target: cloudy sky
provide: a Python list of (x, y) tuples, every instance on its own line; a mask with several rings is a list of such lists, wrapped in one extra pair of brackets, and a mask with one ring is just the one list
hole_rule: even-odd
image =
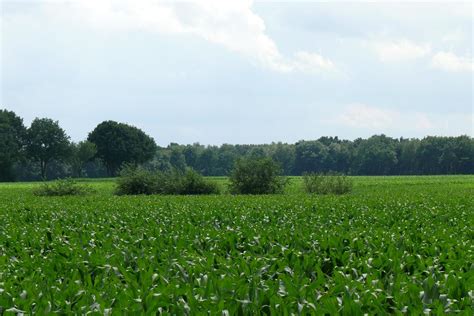
[(100, 122), (109, 119), (128, 123), (142, 128), (162, 146), (170, 142), (211, 144), (232, 143), (262, 143), (274, 141), (292, 142), (329, 135), (350, 139), (382, 133), (395, 137), (422, 137), (426, 135), (473, 135), (473, 3), (353, 2), (332, 2), (298, 1), (276, 2), (243, 0), (182, 2), (141, 0), (106, 0), (56, 1), (1, 0), (1, 75), (0, 106), (16, 112), (29, 124), (36, 116), (57, 119), (73, 140), (82, 140)]

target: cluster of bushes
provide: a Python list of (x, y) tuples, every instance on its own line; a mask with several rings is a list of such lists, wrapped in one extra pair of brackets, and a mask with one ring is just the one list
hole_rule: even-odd
[[(219, 188), (216, 183), (205, 180), (201, 174), (189, 168), (184, 171), (174, 169), (170, 171), (150, 171), (141, 167), (125, 166), (120, 173), (117, 183), (116, 194), (121, 195), (153, 194), (184, 195), (219, 194)], [(228, 189), (231, 194), (278, 194), (283, 193), (290, 179), (281, 175), (282, 171), (279, 165), (270, 158), (261, 158), (257, 159), (244, 158), (237, 160), (230, 175)], [(352, 180), (344, 175), (332, 173), (326, 174), (318, 174), (312, 173), (303, 175), (303, 187), (305, 192), (312, 194), (344, 194), (352, 191)]]
[[(189, 168), (184, 171), (180, 171), (176, 169), (169, 171), (150, 171), (141, 167), (127, 166), (120, 173), (117, 182), (117, 188), (116, 193), (119, 195), (157, 194), (182, 195), (218, 194), (220, 190), (216, 183), (208, 181), (199, 173)], [(281, 176), (281, 168), (273, 161), (269, 158), (264, 158), (260, 159), (240, 159), (236, 161), (234, 168), (230, 176), (229, 192), (233, 194), (274, 194), (283, 193), (285, 187), (288, 182), (287, 178)]]
[(312, 194), (344, 194), (348, 193), (352, 191), (353, 184), (351, 179), (344, 175), (335, 173), (322, 174), (312, 173), (307, 173), (303, 175), (303, 180), (304, 188), (305, 192)]
[[(183, 170), (173, 169), (169, 171), (151, 171), (140, 166), (126, 165), (121, 171), (117, 180), (116, 195), (150, 195), (154, 194), (173, 195), (187, 195), (220, 194), (219, 186), (214, 182), (205, 179), (202, 175), (190, 168)], [(237, 160), (229, 178), (229, 184), (228, 189), (231, 194), (278, 194), (283, 193), (290, 179), (281, 175), (282, 171), (279, 165), (269, 158), (252, 159), (246, 158)], [(303, 175), (303, 187), (306, 192), (312, 194), (344, 194), (352, 191), (352, 181), (347, 176), (336, 174), (316, 174), (312, 173)], [(84, 195), (93, 191), (89, 186), (80, 185), (70, 178), (43, 184), (33, 191), (35, 195), (44, 196)]]
[(57, 180), (53, 182), (46, 182), (42, 184), (37, 188), (33, 190), (33, 194), (39, 196), (57, 196), (80, 195), (84, 195), (95, 192), (92, 188), (86, 185), (81, 185), (72, 179), (68, 178), (64, 179)]
[(117, 182), (116, 194), (121, 195), (137, 195), (142, 194), (146, 195), (157, 194), (182, 195), (219, 194), (219, 188), (216, 183), (205, 180), (203, 176), (191, 169), (187, 169), (184, 171), (174, 169), (170, 171), (150, 171), (141, 167), (127, 166), (121, 170)]

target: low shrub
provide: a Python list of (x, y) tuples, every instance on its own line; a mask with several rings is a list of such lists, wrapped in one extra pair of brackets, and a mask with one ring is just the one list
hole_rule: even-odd
[(172, 180), (168, 182), (167, 193), (170, 194), (191, 195), (212, 194), (219, 194), (219, 189), (216, 183), (205, 180), (203, 176), (194, 170), (192, 169), (188, 169), (183, 172), (175, 171), (171, 171), (172, 174), (170, 178)]
[(117, 182), (116, 194), (121, 195), (138, 195), (143, 194), (147, 195), (154, 194), (185, 195), (215, 194), (219, 194), (219, 189), (216, 183), (205, 180), (203, 176), (190, 168), (184, 171), (174, 170), (165, 172), (159, 171), (149, 171), (140, 167), (126, 166), (120, 173)]
[(230, 182), (229, 188), (231, 193), (236, 194), (274, 194), (283, 193), (286, 186), (289, 180), (281, 175), (282, 171), (278, 164), (269, 158), (252, 159), (250, 158), (243, 158), (236, 161), (236, 162), (229, 178)]
[(158, 176), (147, 170), (140, 167), (136, 167), (131, 165), (127, 165), (121, 169), (117, 182), (116, 195), (146, 195), (155, 194), (157, 190), (158, 182)]
[(335, 194), (339, 195), (348, 193), (352, 191), (353, 184), (351, 179), (344, 175), (340, 174), (331, 173), (327, 174), (319, 174), (311, 173), (309, 174), (304, 174), (303, 177), (304, 189), (307, 193), (324, 194)]
[(51, 182), (46, 182), (40, 185), (40, 187), (34, 189), (32, 194), (39, 196), (61, 196), (80, 195), (84, 195), (95, 192), (93, 189), (85, 185), (79, 185), (77, 182), (70, 178), (62, 179)]

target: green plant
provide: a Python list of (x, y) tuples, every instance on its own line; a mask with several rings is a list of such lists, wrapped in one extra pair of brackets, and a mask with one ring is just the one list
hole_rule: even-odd
[(158, 175), (151, 172), (141, 167), (137, 167), (132, 165), (125, 165), (120, 172), (117, 179), (117, 183), (116, 194), (119, 195), (142, 195), (140, 194), (148, 195), (157, 193), (158, 181)]
[(182, 172), (178, 170), (174, 170), (169, 173), (169, 179), (164, 193), (172, 194), (189, 195), (212, 194), (219, 194), (219, 189), (216, 183), (205, 180), (203, 176), (194, 170), (189, 168)]
[(95, 157), (101, 159), (106, 166), (109, 176), (115, 176), (123, 164), (139, 164), (144, 163), (152, 159), (156, 152), (157, 146), (153, 138), (137, 127), (126, 124), (113, 121), (104, 121), (98, 125), (89, 135), (87, 140), (95, 144), (96, 148), (96, 152)]
[(231, 193), (238, 194), (272, 194), (283, 193), (289, 179), (281, 176), (281, 169), (278, 164), (269, 158), (252, 159), (250, 158), (243, 158), (238, 160), (237, 160), (232, 171), (229, 179), (230, 183), (229, 187)]
[(70, 148), (69, 137), (64, 130), (59, 126), (59, 122), (48, 118), (35, 118), (26, 132), (26, 152), (29, 159), (38, 163), (41, 171), (41, 178), (45, 181), (46, 175), (47, 167), (52, 161), (57, 160), (61, 161), (67, 158), (70, 154)]
[(79, 184), (70, 178), (66, 179), (62, 179), (51, 182), (46, 182), (42, 184), (38, 187), (33, 190), (33, 194), (39, 196), (57, 196), (80, 195), (85, 195), (89, 193), (93, 193), (95, 191), (88, 186)]
[[(474, 289), (472, 262), (474, 176), (353, 177), (357, 194), (342, 196), (317, 196), (298, 193), (281, 195), (247, 196), (111, 196), (114, 182), (107, 180), (95, 180), (92, 185), (99, 190), (93, 197), (84, 196), (56, 199), (40, 198), (29, 194), (32, 183), (0, 184), (0, 315), (48, 315), (52, 314), (209, 315), (424, 315), (473, 315), (472, 296)], [(290, 185), (297, 189), (301, 180), (298, 176)]]
[(183, 171), (175, 169), (166, 172), (158, 171), (149, 171), (141, 167), (137, 167), (128, 165), (123, 168), (117, 181), (117, 185), (116, 194), (121, 195), (138, 195), (142, 194), (147, 195), (156, 194), (179, 195), (219, 194), (218, 186), (213, 182), (205, 180), (203, 176), (191, 169)]
[(353, 184), (351, 179), (344, 175), (335, 173), (322, 174), (311, 173), (303, 175), (303, 183), (305, 192), (309, 193), (324, 194), (335, 194), (339, 195), (348, 193), (352, 191)]

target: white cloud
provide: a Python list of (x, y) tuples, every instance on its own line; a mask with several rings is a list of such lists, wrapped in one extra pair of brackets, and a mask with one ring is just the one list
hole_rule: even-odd
[(441, 40), (444, 42), (452, 43), (457, 42), (461, 42), (465, 40), (467, 36), (465, 32), (465, 31), (459, 28), (455, 30), (447, 33), (443, 36)]
[(304, 51), (300, 51), (295, 54), (295, 60), (293, 64), (293, 69), (298, 70), (304, 72), (312, 72), (316, 73), (321, 72), (334, 72), (338, 70), (334, 63), (330, 60), (316, 53), (312, 53)]
[(394, 121), (398, 118), (399, 114), (398, 112), (390, 110), (374, 107), (363, 104), (351, 104), (345, 108), (343, 112), (337, 119), (341, 124), (351, 127), (362, 128), (381, 128), (393, 125)]
[(332, 119), (332, 123), (341, 126), (369, 131), (371, 133), (401, 132), (409, 134), (422, 134), (426, 135), (435, 133), (438, 135), (449, 135), (472, 134), (472, 114), (461, 113), (441, 114), (428, 113), (413, 111), (405, 111), (395, 110), (363, 104), (355, 103), (344, 107), (341, 113)]
[(449, 52), (437, 52), (432, 58), (431, 63), (432, 67), (446, 71), (451, 72), (470, 72), (474, 71), (474, 62), (472, 58), (462, 57), (458, 56), (453, 53)]
[(233, 1), (211, 0), (181, 2), (145, 0), (141, 1), (127, 0), (83, 0), (73, 2), (74, 10), (80, 14), (82, 19), (97, 27), (116, 30), (133, 29), (172, 34), (190, 34), (222, 46), (229, 50), (243, 55), (256, 62), (267, 69), (283, 73), (297, 71), (316, 73), (327, 71), (334, 71), (336, 68), (333, 62), (315, 53), (301, 51), (296, 53), (294, 59), (284, 57), (280, 52), (275, 42), (266, 33), (264, 20), (252, 10), (253, 0), (238, 0)]
[(401, 40), (391, 41), (383, 40), (385, 41), (375, 41), (371, 43), (371, 44), (381, 62), (396, 62), (417, 59), (423, 57), (427, 55), (431, 52), (430, 44), (418, 44), (405, 39)]
[(433, 129), (434, 125), (434, 124), (427, 114), (421, 113), (415, 113), (414, 116), (414, 123), (415, 123), (417, 128), (421, 130), (426, 130)]

